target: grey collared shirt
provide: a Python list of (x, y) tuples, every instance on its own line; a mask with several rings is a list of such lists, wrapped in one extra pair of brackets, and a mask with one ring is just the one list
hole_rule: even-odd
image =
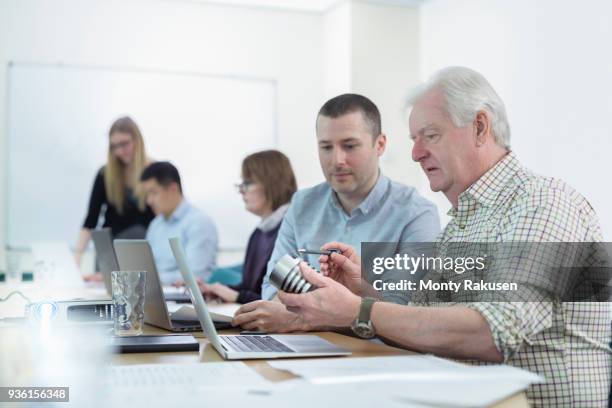
[[(296, 192), (293, 197), (289, 209), (282, 223), (262, 286), (262, 299), (270, 299), (277, 293), (276, 289), (269, 281), (270, 274), (279, 258), (286, 254), (295, 254), (298, 248), (319, 249), (323, 244), (333, 241), (339, 241), (352, 246), (360, 253), (361, 249), (361, 242), (432, 242), (440, 232), (440, 224), (436, 206), (418, 194), (416, 189), (390, 180), (381, 174), (373, 189), (363, 201), (348, 214), (342, 208), (335, 193), (327, 182)], [(306, 260), (318, 269), (318, 255), (309, 255)]]

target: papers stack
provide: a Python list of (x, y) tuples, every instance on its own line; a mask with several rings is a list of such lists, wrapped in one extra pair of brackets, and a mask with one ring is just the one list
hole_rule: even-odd
[(427, 355), (414, 356), (305, 360), (289, 360), (268, 362), (272, 367), (289, 371), (313, 384), (319, 385), (321, 390), (336, 388), (353, 395), (361, 395), (365, 398), (371, 394), (378, 395), (387, 402), (441, 406), (468, 407), (482, 407), (491, 405), (527, 388), (532, 383), (544, 382), (542, 377), (527, 371), (513, 367), (500, 365), (478, 366), (471, 366)]

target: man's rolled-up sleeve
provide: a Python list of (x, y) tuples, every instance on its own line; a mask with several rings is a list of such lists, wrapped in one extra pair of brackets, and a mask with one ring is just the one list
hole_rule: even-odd
[(487, 322), (494, 342), (503, 357), (505, 363), (518, 352), (523, 344), (529, 344), (537, 334), (551, 327), (553, 323), (554, 307), (560, 307), (552, 302), (477, 302), (464, 305), (479, 312)]

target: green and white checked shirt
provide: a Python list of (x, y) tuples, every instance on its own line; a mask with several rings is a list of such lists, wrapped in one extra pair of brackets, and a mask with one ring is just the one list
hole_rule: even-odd
[[(459, 303), (481, 313), (488, 323), (497, 348), (503, 355), (505, 363), (537, 373), (545, 377), (546, 383), (532, 385), (526, 393), (533, 406), (559, 407), (607, 407), (612, 367), (612, 353), (609, 347), (611, 336), (610, 322), (611, 316), (609, 303), (587, 302), (559, 302), (552, 299), (548, 302), (475, 302)], [(523, 168), (514, 154), (511, 152), (460, 195), (457, 208), (448, 211), (452, 219), (439, 237), (439, 245), (467, 242), (472, 243), (513, 242), (601, 242), (602, 236), (596, 214), (588, 202), (577, 192), (560, 180), (538, 176)], [(451, 303), (420, 302), (416, 297), (413, 303), (431, 306), (448, 306), (464, 301), (460, 299), (451, 299)]]

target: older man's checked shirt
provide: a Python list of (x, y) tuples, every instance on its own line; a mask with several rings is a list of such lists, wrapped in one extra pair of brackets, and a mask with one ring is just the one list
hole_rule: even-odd
[[(444, 306), (461, 304), (477, 311), (486, 319), (498, 350), (502, 353), (505, 363), (535, 372), (545, 377), (546, 383), (533, 385), (526, 391), (530, 402), (535, 406), (560, 407), (607, 407), (612, 366), (612, 355), (609, 346), (611, 336), (609, 303), (581, 302), (563, 302), (549, 298), (539, 302), (469, 302), (451, 298), (451, 303), (436, 303), (414, 297), (413, 305)], [(586, 200), (569, 186), (558, 180), (537, 176), (522, 167), (514, 154), (510, 153), (459, 196), (458, 206), (448, 211), (452, 219), (437, 240), (440, 246), (466, 242), (524, 242), (601, 242), (602, 236), (595, 212)]]

